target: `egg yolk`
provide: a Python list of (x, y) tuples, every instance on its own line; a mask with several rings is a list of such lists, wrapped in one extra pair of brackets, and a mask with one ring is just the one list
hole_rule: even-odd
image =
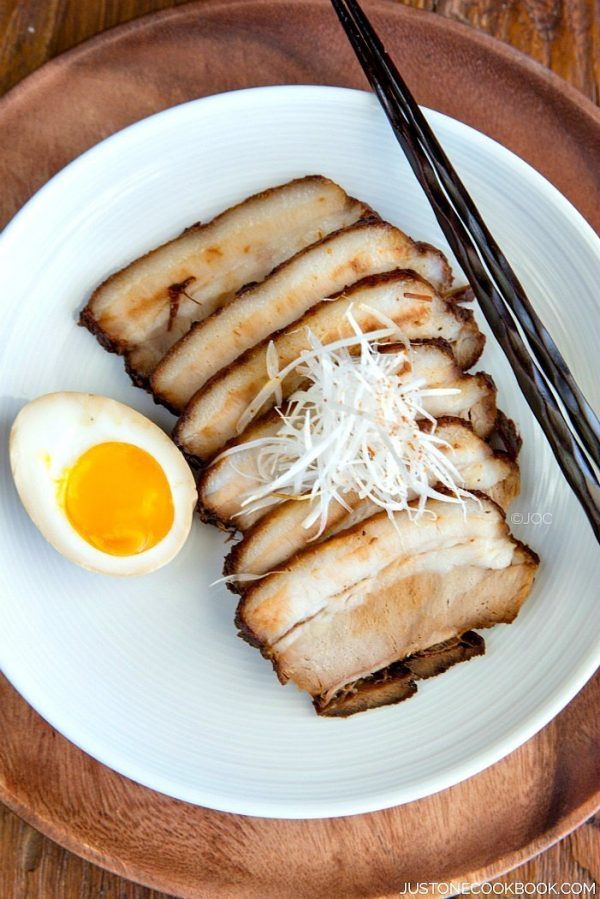
[(174, 508), (170, 486), (162, 468), (148, 452), (134, 445), (121, 442), (105, 442), (92, 447), (79, 457), (73, 466), (65, 472), (60, 484), (59, 495), (69, 521), (78, 534), (90, 544), (105, 553), (116, 556), (130, 556), (149, 550), (161, 541), (171, 529), (174, 519)]

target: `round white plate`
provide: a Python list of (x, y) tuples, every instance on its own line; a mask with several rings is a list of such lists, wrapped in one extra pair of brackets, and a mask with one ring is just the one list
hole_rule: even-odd
[[(113, 579), (86, 572), (63, 559), (40, 536), (19, 503), (9, 472), (5, 443), (12, 420), (23, 403), (42, 393), (66, 388), (105, 394), (130, 404), (170, 430), (174, 419), (129, 382), (120, 359), (105, 353), (75, 319), (90, 290), (114, 270), (196, 221), (204, 220), (255, 191), (310, 172), (326, 174), (415, 237), (445, 246), (435, 220), (373, 97), (360, 92), (320, 87), (277, 87), (226, 94), (176, 107), (128, 128), (77, 159), (40, 191), (11, 223), (0, 240), (2, 360), (0, 364), (3, 485), (0, 513), (0, 666), (19, 691), (58, 730), (97, 759), (147, 786), (193, 803), (244, 814), (285, 817), (333, 816), (374, 810), (422, 797), (477, 773), (525, 741), (562, 708), (592, 674), (599, 657), (600, 612), (598, 555), (589, 525), (567, 487), (499, 349), (490, 341), (481, 365), (498, 381), (500, 405), (521, 427), (523, 491), (512, 512), (513, 531), (542, 555), (536, 587), (515, 624), (486, 632), (487, 654), (422, 685), (415, 700), (342, 720), (317, 718), (307, 697), (291, 686), (283, 689), (260, 654), (237, 638), (233, 622), (235, 599), (223, 586), (208, 586), (219, 576), (225, 545), (220, 533), (197, 521), (183, 553), (166, 569), (138, 579)], [(594, 369), (599, 345), (597, 297), (600, 278), (600, 241), (568, 202), (525, 163), (480, 133), (435, 112), (430, 120), (592, 403), (600, 400)]]

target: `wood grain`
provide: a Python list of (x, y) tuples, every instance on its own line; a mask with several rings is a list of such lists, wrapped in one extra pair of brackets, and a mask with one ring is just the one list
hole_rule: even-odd
[[(600, 96), (600, 6), (596, 0), (404, 0), (406, 5), (433, 11), (454, 20), (468, 24), (509, 43), (550, 68), (597, 103)], [(186, 0), (44, 0), (0, 0), (0, 95), (46, 61), (91, 36), (113, 26), (149, 12), (178, 5)]]
[[(433, 800), (411, 821), (414, 841), (429, 839), (440, 856), (439, 870), (449, 874), (471, 854), (471, 874), (486, 878), (501, 845), (509, 865), (548, 844), (548, 833), (564, 834), (570, 820), (581, 820), (581, 809), (600, 784), (600, 752), (592, 724), (598, 705), (598, 681), (587, 689), (542, 735), (495, 768), (470, 782), (474, 804), (487, 803), (490, 817), (482, 837), (488, 842), (488, 862), (481, 853), (481, 821), (474, 831), (464, 819), (469, 803), (456, 808), (456, 797), (464, 787), (453, 788), (441, 806)], [(36, 781), (38, 792), (37, 822), (51, 833), (51, 810), (61, 803), (64, 816), (84, 828), (76, 836), (88, 857), (100, 860), (97, 846), (115, 847), (114, 808), (119, 810), (122, 846), (128, 840), (128, 858), (137, 860), (123, 872), (138, 878), (146, 859), (154, 855), (165, 882), (181, 860), (172, 855), (173, 828), (180, 826), (174, 801), (161, 797), (157, 808), (150, 806), (145, 792), (88, 760), (30, 712), (29, 727), (22, 732), (9, 717), (18, 707), (6, 682), (0, 683), (0, 733), (15, 740), (9, 748), (15, 760), (3, 788), (26, 808), (22, 780)], [(597, 100), (600, 72), (598, 4), (590, 0), (411, 0), (410, 5), (435, 11), (451, 19), (467, 23), (507, 41), (553, 69), (590, 98)], [(107, 27), (150, 11), (178, 5), (171, 0), (11, 0), (0, 0), (0, 89), (5, 90), (49, 58)], [(156, 899), (163, 894), (135, 885), (63, 850), (0, 806), (0, 899), (67, 899), (85, 897)], [(301, 859), (276, 855), (277, 846), (292, 846), (296, 824), (278, 829), (250, 819), (237, 819), (236, 856), (221, 856), (220, 845), (234, 818), (214, 815), (210, 825), (192, 814), (186, 819), (187, 837), (198, 842), (196, 868), (177, 873), (179, 883), (192, 882), (210, 870), (228, 869), (229, 887), (215, 884), (194, 895), (272, 895), (273, 871), (260, 871), (247, 849), (267, 840), (272, 843), (274, 864), (281, 863), (279, 895), (287, 895), (293, 883), (296, 896), (318, 895), (302, 877)], [(334, 867), (350, 854), (364, 856), (365, 862), (355, 874), (357, 891), (362, 895), (384, 895), (386, 883), (401, 883), (401, 873), (419, 880), (418, 858), (396, 846), (389, 845), (381, 862), (389, 812), (372, 816), (368, 831), (345, 827), (338, 832), (336, 822), (315, 822), (308, 846), (314, 869), (321, 872), (329, 896), (351, 895), (350, 882)], [(600, 877), (600, 826), (593, 820), (552, 850), (499, 879), (506, 883), (572, 881), (593, 885)], [(568, 754), (573, 733), (586, 764), (573, 771)], [(19, 202), (36, 186), (32, 179), (25, 184)], [(158, 839), (149, 815), (161, 817)], [(239, 886), (250, 873), (248, 892), (239, 894)], [(379, 857), (379, 871), (370, 869), (369, 857)], [(519, 794), (510, 799), (516, 770)], [(82, 812), (81, 803), (88, 803), (90, 820)], [(458, 844), (463, 852), (461, 858), (451, 856)], [(505, 792), (505, 801), (498, 802), (498, 789)], [(70, 781), (74, 773), (86, 783)]]
[[(60, 848), (6, 809), (0, 808), (0, 896), (18, 899), (170, 899), (171, 894), (161, 893), (132, 883), (107, 872)], [(592, 890), (600, 881), (600, 821), (594, 818), (575, 833), (533, 860), (498, 878), (497, 882), (506, 884), (529, 883), (582, 883)], [(582, 844), (588, 845), (588, 850), (582, 852)]]
[[(5, 740), (0, 775), (0, 794), (10, 795), (12, 807), (59, 841), (137, 881), (151, 880), (156, 887), (177, 883), (177, 895), (192, 897), (240, 897), (252, 899), (318, 899), (328, 897), (390, 897), (399, 893), (405, 882), (465, 880), (482, 881), (521, 862), (566, 833), (596, 808), (600, 798), (600, 746), (595, 719), (600, 697), (600, 677), (591, 681), (571, 704), (538, 735), (492, 768), (442, 793), (403, 807), (350, 818), (301, 822), (238, 817), (190, 806), (136, 785), (92, 760), (41, 720), (0, 677), (0, 732)], [(52, 899), (103, 895), (89, 890), (102, 883), (119, 895), (120, 885), (16, 825), (10, 816), (4, 819), (5, 840), (0, 842), (0, 896), (18, 899), (22, 895)], [(527, 868), (527, 879), (584, 880), (599, 869), (598, 840), (592, 827), (570, 849), (578, 855), (561, 869), (550, 870), (549, 863)], [(30, 883), (35, 893), (13, 892)]]
[(101, 899), (168, 899), (168, 895), (133, 883), (108, 872), (68, 852), (42, 835), (4, 807), (0, 806), (0, 895), (5, 899)]

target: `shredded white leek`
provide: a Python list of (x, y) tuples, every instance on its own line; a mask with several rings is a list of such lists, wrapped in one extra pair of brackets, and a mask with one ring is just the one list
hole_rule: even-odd
[(284, 573), (280, 571), (275, 570), (257, 574), (240, 572), (236, 574), (225, 575), (210, 583), (209, 587), (217, 586), (221, 584), (240, 583), (240, 584), (253, 582), (253, 581), (262, 579), (268, 575)]
[[(436, 422), (422, 405), (427, 396), (457, 394), (459, 389), (428, 387), (423, 379), (416, 380), (412, 373), (410, 346), (392, 320), (379, 318), (385, 327), (363, 334), (350, 309), (346, 312), (354, 336), (324, 345), (308, 330), (310, 349), (280, 371), (276, 349), (272, 341), (267, 352), (267, 381), (237, 423), (240, 434), (260, 411), (267, 399), (274, 399), (282, 423), (274, 435), (244, 443), (227, 450), (220, 458), (255, 447), (258, 451), (257, 476), (242, 503), (243, 511), (256, 511), (289, 498), (309, 501), (304, 527), (308, 528), (319, 522), (318, 537), (326, 527), (330, 503), (338, 503), (349, 510), (345, 495), (367, 498), (390, 514), (408, 509), (410, 514), (421, 515), (429, 498), (462, 503), (469, 494), (461, 488), (461, 476), (451, 461), (447, 443), (436, 436)], [(302, 378), (302, 385), (282, 407), (282, 382), (294, 370)], [(381, 342), (394, 340), (394, 350), (382, 352)], [(434, 485), (443, 485), (444, 493)], [(425, 419), (429, 427), (420, 426)]]

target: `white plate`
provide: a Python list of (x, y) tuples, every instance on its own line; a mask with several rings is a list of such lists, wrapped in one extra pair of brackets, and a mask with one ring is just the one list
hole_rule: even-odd
[[(500, 351), (491, 341), (482, 364), (499, 383), (501, 406), (519, 422), (524, 438), (522, 461), (523, 491), (512, 513), (514, 532), (542, 555), (536, 587), (515, 624), (486, 632), (487, 655), (420, 686), (416, 700), (344, 720), (317, 719), (307, 698), (291, 686), (283, 689), (259, 654), (236, 637), (233, 621), (235, 598), (223, 587), (208, 589), (220, 572), (225, 542), (215, 530), (196, 522), (189, 542), (176, 562), (155, 574), (128, 581), (87, 573), (61, 558), (35, 530), (17, 499), (4, 451), (0, 519), (0, 666), (19, 691), (59, 731), (100, 761), (149, 787), (194, 803), (243, 814), (288, 817), (332, 816), (374, 810), (422, 797), (476, 773), (524, 742), (564, 706), (591, 675), (599, 657), (600, 614), (598, 557), (590, 528), (566, 485)], [(227, 94), (179, 106), (126, 129), (76, 160), (40, 191), (9, 226), (0, 241), (2, 358), (0, 368), (2, 444), (22, 403), (48, 390), (73, 389), (110, 395), (141, 410), (169, 429), (174, 420), (128, 381), (119, 358), (106, 354), (86, 331), (76, 327), (76, 315), (91, 288), (115, 269), (199, 219), (204, 220), (256, 190), (314, 171), (325, 174), (416, 237), (445, 245), (433, 216), (372, 96), (358, 92), (319, 87), (280, 87)], [(599, 384), (592, 371), (600, 343), (596, 300), (600, 275), (600, 242), (572, 206), (525, 163), (476, 131), (437, 113), (428, 114), (433, 125), (591, 401), (599, 402)]]

